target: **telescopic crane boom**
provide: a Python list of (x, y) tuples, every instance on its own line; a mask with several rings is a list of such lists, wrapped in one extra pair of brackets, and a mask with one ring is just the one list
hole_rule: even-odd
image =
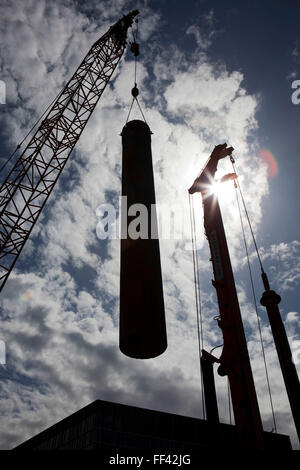
[(235, 421), (237, 433), (239, 450), (263, 450), (264, 446), (262, 425), (247, 347), (231, 264), (221, 213), (217, 197), (211, 190), (212, 185), (219, 160), (232, 154), (233, 148), (225, 144), (216, 146), (204, 168), (189, 190), (190, 195), (196, 192), (201, 192), (203, 202), (205, 230), (211, 252), (214, 275), (213, 285), (216, 289), (220, 314), (218, 324), (222, 331), (224, 343), (223, 350), (220, 358), (215, 361), (221, 364), (218, 369), (219, 375), (223, 376), (227, 375), (229, 380)]
[(53, 105), (0, 187), (0, 291), (2, 290), (22, 250), (70, 155), (121, 58), (125, 49), (128, 28), (132, 25), (134, 19), (139, 12), (134, 10), (114, 24), (100, 39), (95, 42), (88, 53), (71, 78), (58, 96)]

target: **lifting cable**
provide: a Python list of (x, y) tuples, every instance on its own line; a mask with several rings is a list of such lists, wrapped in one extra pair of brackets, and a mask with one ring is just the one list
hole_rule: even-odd
[[(256, 241), (252, 227), (248, 212), (246, 206), (244, 198), (242, 192), (239, 182), (237, 177), (236, 182), (237, 180), (237, 188), (239, 191), (241, 198), (248, 223), (251, 233), (256, 252), (259, 263), (260, 264), (261, 272), (264, 273), (264, 271), (260, 255), (258, 249)], [(235, 165), (235, 161), (233, 157), (231, 155), (230, 160), (231, 162), (233, 167), (234, 173), (237, 174)]]
[(192, 245), (193, 264), (194, 276), (195, 297), (196, 309), (197, 326), (198, 342), (199, 364), (200, 370), (200, 391), (202, 399), (202, 411), (203, 419), (206, 419), (205, 408), (203, 379), (201, 364), (201, 351), (203, 348), (203, 330), (202, 325), (203, 321), (202, 318), (201, 297), (198, 260), (197, 251), (197, 243), (195, 223), (195, 214), (194, 209), (193, 198), (191, 194), (189, 194), (189, 204), (191, 225)]
[(144, 122), (148, 125), (138, 99), (139, 91), (138, 87), (137, 86), (137, 58), (139, 54), (139, 45), (137, 41), (138, 37), (138, 19), (135, 20), (136, 26), (136, 31), (132, 30), (133, 37), (133, 41), (130, 45), (130, 49), (134, 56), (134, 86), (131, 91), (132, 96), (133, 96), (129, 111), (127, 116), (126, 123), (127, 125), (135, 100), (137, 104), (143, 118)]
[[(261, 345), (263, 358), (266, 377), (268, 390), (273, 421), (274, 426), (273, 430), (277, 433), (277, 429), (273, 403), (268, 371), (264, 347), (263, 341), (260, 321), (258, 313), (257, 303), (253, 279), (252, 271), (251, 267), (248, 247), (246, 239), (244, 226), (240, 204), (237, 190), (238, 190), (241, 198), (249, 226), (251, 232), (257, 255), (262, 273), (264, 272), (261, 259), (258, 250), (254, 234), (248, 213), (245, 202), (239, 182), (237, 177), (234, 181), (234, 185), (239, 214), (243, 237), (250, 279), (253, 299), (256, 315)], [(234, 158), (231, 156), (230, 158), (233, 168), (235, 174), (237, 174), (236, 171)]]

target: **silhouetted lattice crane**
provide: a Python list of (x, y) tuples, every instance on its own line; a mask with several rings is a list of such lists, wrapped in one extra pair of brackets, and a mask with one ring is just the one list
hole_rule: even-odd
[(135, 10), (126, 15), (110, 28), (92, 47), (69, 81), (58, 96), (53, 105), (10, 171), (0, 189), (0, 292), (4, 286), (24, 246), (68, 159), (92, 113), (122, 56), (126, 46), (127, 29), (132, 25), (134, 17), (140, 12)]

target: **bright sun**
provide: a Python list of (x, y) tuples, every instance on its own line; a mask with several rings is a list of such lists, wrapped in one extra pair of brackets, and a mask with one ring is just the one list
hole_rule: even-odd
[(233, 201), (234, 197), (234, 186), (232, 181), (228, 181), (223, 183), (216, 181), (216, 182), (212, 184), (212, 188), (211, 191), (219, 198), (223, 200), (229, 201)]

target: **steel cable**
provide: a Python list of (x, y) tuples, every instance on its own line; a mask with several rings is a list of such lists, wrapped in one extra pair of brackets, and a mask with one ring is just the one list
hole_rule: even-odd
[(196, 234), (195, 225), (194, 210), (193, 199), (190, 193), (189, 195), (189, 203), (191, 224), (192, 246), (193, 262), (194, 278), (195, 296), (196, 310), (197, 324), (198, 346), (199, 359), (200, 377), (200, 391), (202, 399), (202, 409), (203, 419), (207, 418), (206, 417), (205, 412), (204, 389), (203, 382), (203, 377), (201, 365), (201, 351), (203, 347), (203, 338), (202, 317), (201, 300), (200, 287), (199, 272), (199, 268), (196, 250)]
[[(249, 252), (246, 239), (244, 225), (242, 217), (241, 209), (237, 192), (237, 188), (238, 189), (242, 199), (247, 217), (248, 222), (251, 229), (251, 233), (253, 237), (257, 253), (258, 251), (256, 243), (248, 214), (246, 211), (244, 198), (242, 196), (241, 189), (237, 179), (233, 182), (236, 190), (236, 197), (243, 237), (248, 267), (253, 299), (256, 315), (261, 346), (263, 358), (266, 377), (269, 396), (272, 415), (274, 427), (274, 430), (277, 434), (277, 429), (275, 416), (273, 404), (271, 388), (270, 384), (268, 371), (263, 341), (261, 328), (260, 321), (258, 313), (257, 303), (254, 285), (252, 271), (250, 263)], [(259, 259), (262, 271), (264, 272), (260, 258)], [(232, 163), (234, 168), (236, 174), (234, 163)]]

